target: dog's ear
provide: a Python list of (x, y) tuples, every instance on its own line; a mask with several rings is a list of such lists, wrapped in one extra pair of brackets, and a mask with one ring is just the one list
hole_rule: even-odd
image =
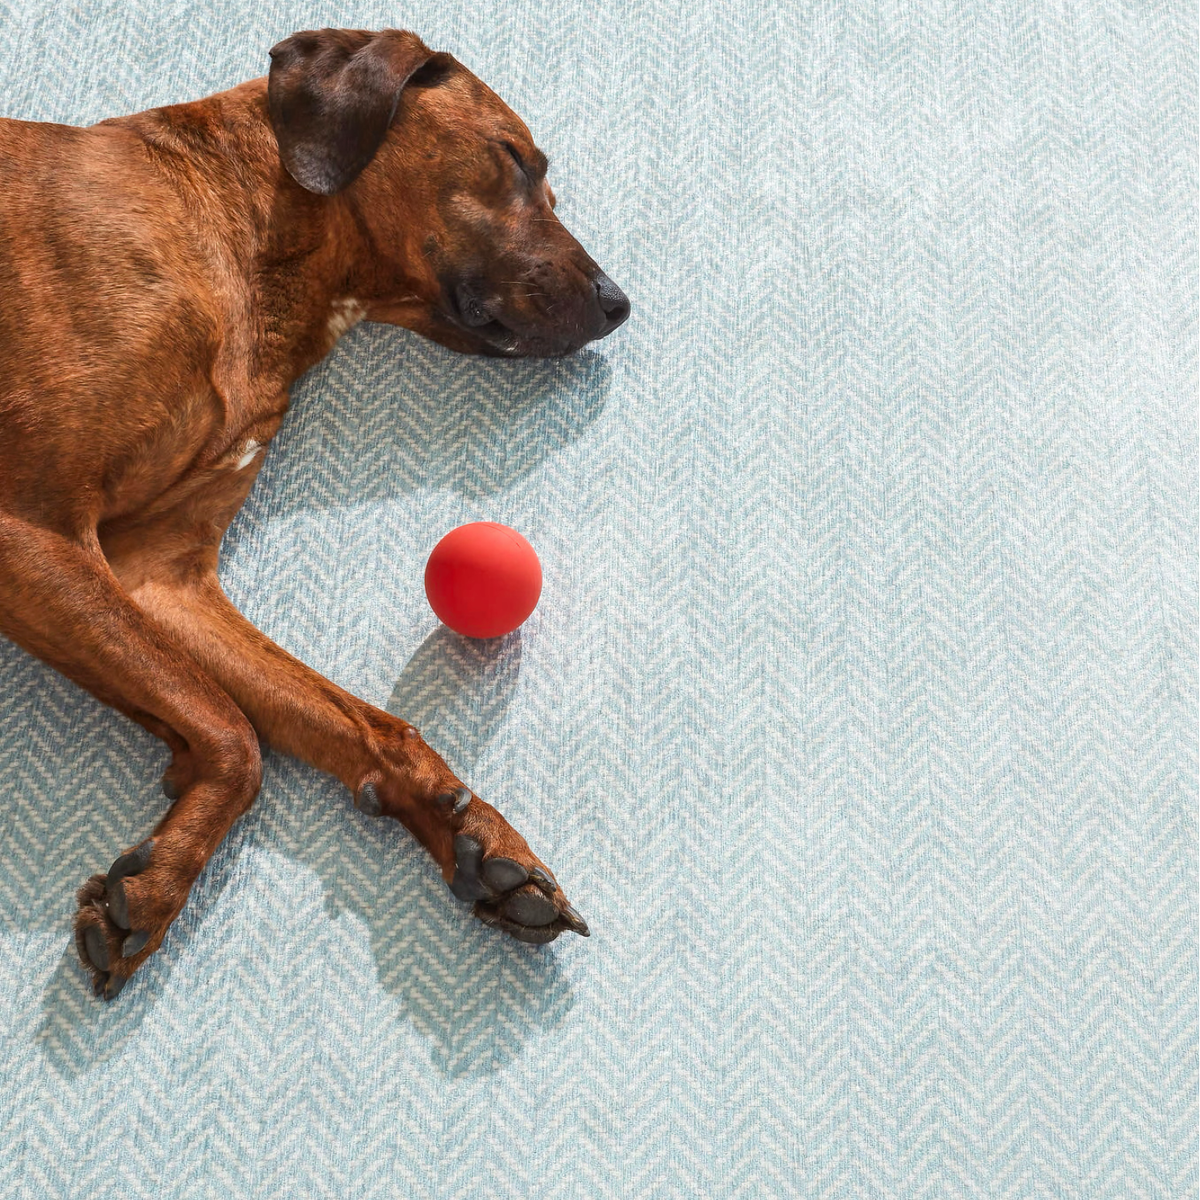
[(327, 196), (347, 187), (371, 161), (391, 125), (402, 89), (411, 75), (435, 56), (414, 33), (391, 30), (380, 32), (326, 29), (296, 33), (272, 48), (268, 87), (269, 114), (285, 169), (303, 188)]

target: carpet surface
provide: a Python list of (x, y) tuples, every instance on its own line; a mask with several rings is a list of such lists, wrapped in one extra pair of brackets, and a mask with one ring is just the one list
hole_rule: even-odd
[[(633, 318), (612, 338), (567, 361), (498, 363), (463, 359), (399, 330), (360, 325), (301, 384), (260, 480), (224, 544), (223, 580), (243, 611), (281, 644), (345, 687), (412, 720), (551, 863), (594, 932), (542, 950), (518, 946), (476, 925), (401, 830), (360, 817), (339, 784), (272, 754), (260, 799), (219, 850), (161, 951), (113, 1005), (92, 1001), (70, 944), (74, 889), (159, 818), (162, 745), (6, 642), (0, 659), (0, 1197), (698, 1198), (1185, 1197), (1196, 1194), (1197, 19), (1193, 3), (749, 0), (582, 3), (120, 3), (0, 0), (0, 114), (77, 124), (208, 93), (265, 72), (269, 46), (300, 27), (402, 25), (461, 58), (520, 111), (549, 155), (562, 218), (633, 300)], [(512, 523), (535, 543), (546, 571), (541, 607), (517, 636), (473, 646), (440, 628), (421, 595), (423, 560), (442, 532), (470, 519)]]

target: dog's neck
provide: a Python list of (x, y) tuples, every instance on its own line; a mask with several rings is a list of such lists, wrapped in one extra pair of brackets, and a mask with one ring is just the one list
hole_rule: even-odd
[(230, 303), (244, 308), (254, 337), (241, 351), (250, 356), (256, 375), (269, 377), (285, 387), (326, 355), (336, 340), (379, 303), (415, 289), (405, 281), (403, 263), (389, 255), (383, 280), (380, 248), (372, 243), (354, 193), (329, 197), (309, 193), (290, 178), (280, 162), (267, 111), (265, 79), (257, 79), (202, 100), (150, 110), (102, 123), (133, 131), (146, 145), (151, 163), (181, 195), (193, 229), (196, 252), (214, 260), (232, 292)]

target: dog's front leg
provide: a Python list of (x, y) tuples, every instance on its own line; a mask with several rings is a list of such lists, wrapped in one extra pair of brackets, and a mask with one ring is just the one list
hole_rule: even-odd
[(180, 912), (195, 879), (236, 818), (252, 804), (261, 782), (260, 752), (253, 728), (226, 692), (146, 613), (134, 605), (115, 579), (92, 534), (67, 535), (0, 514), (0, 631), (165, 740), (185, 770), (174, 805), (148, 838), (116, 858), (106, 874), (93, 876), (81, 889), (75, 927), (78, 949), (98, 992), (112, 999), (135, 969), (159, 946), (171, 922)]
[[(135, 600), (180, 642), (235, 699), (265, 742), (336, 776), (350, 789), (360, 810), (399, 819), (429, 851), (456, 897), (473, 902), (477, 917), (523, 941), (543, 944), (567, 929), (586, 935), (587, 927), (558, 886), (552, 874), (498, 811), (469, 791), (411, 725), (345, 692), (280, 648), (249, 623), (227, 599), (213, 572), (178, 571), (143, 581), (132, 593)], [(186, 786), (186, 780), (170, 778), (170, 787)]]

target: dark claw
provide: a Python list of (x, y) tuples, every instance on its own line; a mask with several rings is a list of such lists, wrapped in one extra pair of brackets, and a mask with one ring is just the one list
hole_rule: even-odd
[(124, 977), (115, 975), (110, 975), (105, 984), (104, 989), (104, 1000), (110, 1001), (116, 998), (124, 987), (127, 981), (128, 977)]
[(483, 867), (483, 875), (487, 884), (495, 891), (510, 891), (523, 885), (529, 879), (529, 873), (522, 865), (507, 857), (496, 857), (487, 860)]
[(510, 897), (504, 907), (505, 916), (524, 926), (539, 927), (550, 925), (556, 920), (559, 914), (556, 905), (539, 891), (522, 891)]
[(84, 935), (84, 941), (87, 955), (94, 967), (101, 971), (108, 971), (110, 964), (110, 958), (106, 940), (102, 929), (98, 926), (93, 925), (88, 927)]
[(154, 838), (148, 838), (130, 851), (118, 857), (109, 868), (106, 880), (107, 886), (111, 889), (115, 883), (127, 876), (138, 874), (148, 866), (155, 842)]
[(480, 876), (483, 853), (482, 845), (469, 835), (459, 834), (454, 838), (454, 845), (456, 868), (450, 887), (456, 898), (467, 901), (478, 900), (490, 895)]
[(141, 951), (149, 941), (149, 933), (145, 931), (135, 931), (126, 938), (122, 946), (122, 956), (127, 958), (132, 957)]
[(179, 799), (182, 793), (178, 786), (168, 775), (163, 775), (161, 783), (161, 789), (164, 795), (168, 800), (173, 802)]
[(382, 805), (375, 783), (367, 782), (360, 789), (354, 801), (356, 807), (365, 814), (372, 817), (378, 817), (382, 811)]
[(586, 923), (580, 915), (569, 903), (560, 914), (563, 925), (584, 937), (590, 936), (590, 932)]
[(444, 808), (448, 808), (453, 815), (458, 816), (462, 815), (468, 807), (471, 799), (471, 791), (463, 786), (455, 790), (443, 792), (435, 797), (435, 803)]
[(529, 872), (530, 879), (540, 887), (548, 894), (554, 894), (557, 890), (557, 883), (544, 871), (538, 867), (534, 867)]
[(109, 884), (107, 891), (108, 914), (115, 924), (124, 930), (129, 930), (131, 925), (128, 909), (128, 901), (125, 890), (123, 879), (118, 879), (115, 884)]

